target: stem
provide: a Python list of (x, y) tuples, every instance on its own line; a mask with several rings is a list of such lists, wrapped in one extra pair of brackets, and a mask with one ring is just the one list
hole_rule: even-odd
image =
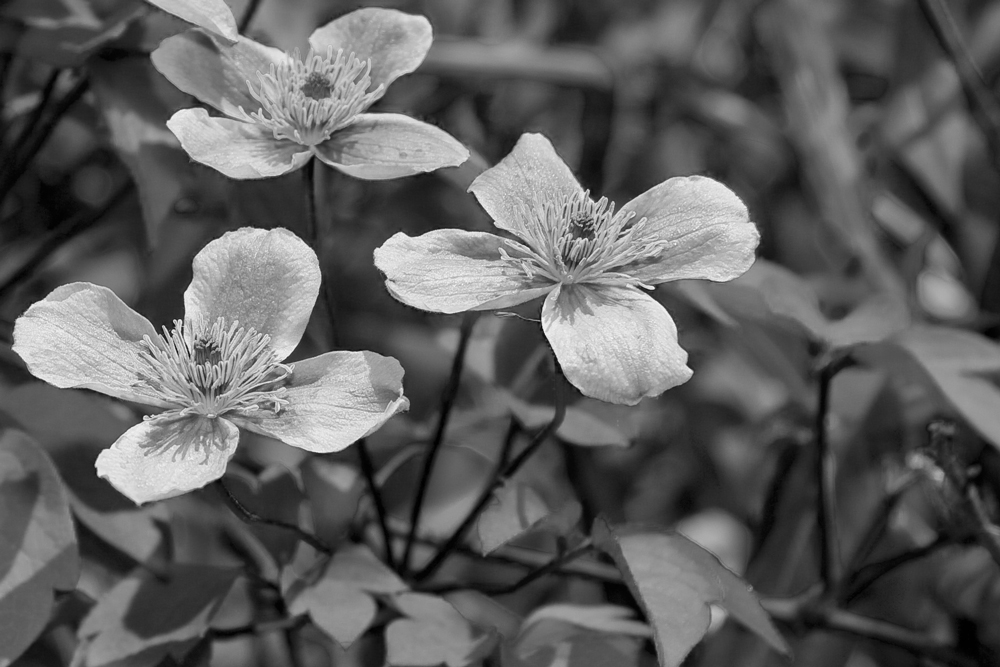
[(239, 22), (237, 28), (239, 33), (245, 33), (261, 4), (261, 0), (250, 0), (250, 2)]
[(45, 143), (66, 112), (78, 101), (89, 88), (89, 79), (81, 78), (59, 102), (48, 118), (44, 121), (27, 141), (26, 147), (21, 148), (13, 157), (12, 166), (0, 179), (0, 201), (3, 201), (26, 170), (27, 165), (31, 162)]
[(955, 67), (960, 79), (964, 95), (974, 118), (985, 136), (995, 166), (1000, 167), (1000, 105), (975, 62), (958, 26), (947, 5), (943, 0), (920, 0), (920, 7), (938, 42)]
[(133, 184), (130, 180), (118, 188), (103, 205), (96, 209), (89, 211), (83, 211), (65, 221), (49, 233), (32, 255), (12, 274), (0, 285), (0, 299), (4, 298), (15, 287), (28, 277), (56, 251), (68, 241), (89, 228), (103, 217), (122, 201), (131, 191)]
[(404, 573), (408, 570), (413, 548), (430, 479), (439, 452), (458, 391), (464, 366), (464, 360), (477, 314), (469, 312), (463, 316), (458, 345), (452, 363), (448, 380), (443, 390), (440, 410), (434, 434), (423, 466), (410, 516), (410, 526), (402, 558), (400, 562)]
[(385, 559), (390, 568), (396, 569), (395, 560), (392, 545), (392, 537), (388, 527), (386, 509), (379, 489), (375, 480), (375, 467), (366, 441), (363, 437), (356, 444), (362, 471), (375, 507), (378, 521), (382, 535), (385, 548)]
[(830, 407), (830, 385), (836, 370), (832, 365), (828, 365), (820, 370), (818, 402), (815, 426), (816, 448), (816, 474), (819, 484), (819, 490), (817, 506), (817, 523), (819, 531), (820, 551), (820, 567), (822, 578), (827, 590), (831, 590), (840, 581), (841, 571), (839, 556), (835, 509), (836, 505), (835, 491), (836, 465), (835, 455), (830, 448), (826, 424)]
[(5, 171), (13, 168), (18, 161), (18, 157), (28, 139), (35, 131), (50, 101), (62, 70), (55, 68), (46, 81), (43, 88), (38, 102), (32, 110), (30, 116), (19, 134), (17, 139), (12, 145), (5, 166)]
[(306, 221), (305, 237), (310, 246), (318, 251), (317, 220), (316, 193), (315, 194), (316, 184), (315, 172), (316, 170), (316, 159), (309, 159), (303, 169), (305, 185)]
[(942, 535), (927, 545), (910, 550), (884, 560), (869, 564), (859, 569), (852, 575), (850, 585), (840, 597), (840, 601), (846, 605), (854, 600), (879, 579), (902, 565), (925, 557), (953, 542), (946, 536)]
[(214, 482), (227, 505), (239, 518), (248, 523), (254, 523), (281, 528), (295, 532), (301, 540), (305, 542), (318, 551), (328, 555), (332, 554), (332, 550), (314, 535), (303, 529), (298, 525), (278, 520), (265, 518), (255, 513), (240, 502), (232, 493), (221, 479)]
[(566, 410), (566, 400), (562, 375), (557, 366), (554, 380), (556, 392), (555, 413), (551, 422), (540, 430), (526, 447), (509, 463), (505, 462), (506, 456), (502, 456), (497, 467), (502, 471), (494, 476), (492, 480), (482, 492), (475, 504), (462, 522), (430, 561), (414, 577), (415, 581), (423, 581), (434, 574), (462, 541), (469, 528), (477, 521), (480, 514), (492, 499), (494, 491), (508, 481), (538, 449), (545, 440), (558, 429), (564, 419)]
[(233, 639), (249, 635), (256, 635), (298, 628), (304, 626), (308, 621), (308, 616), (301, 615), (292, 617), (250, 624), (228, 628), (213, 628), (209, 630), (208, 635), (212, 640), (222, 640)]

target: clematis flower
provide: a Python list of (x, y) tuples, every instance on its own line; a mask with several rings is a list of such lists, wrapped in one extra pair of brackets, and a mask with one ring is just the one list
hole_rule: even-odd
[(413, 71), (423, 60), (432, 41), (431, 25), (425, 18), (388, 9), (366, 8), (349, 13), (314, 31), (309, 39), (310, 51), (302, 58), (298, 50), (290, 55), (241, 36), (233, 45), (202, 31), (194, 30), (165, 39), (151, 56), (155, 67), (178, 88), (220, 111), (225, 117), (210, 116), (204, 109), (182, 109), (166, 123), (191, 158), (238, 180), (277, 176), (301, 168), (313, 157), (352, 176), (372, 180), (389, 179), (461, 164), (468, 158), (468, 150), (445, 131), (401, 114), (366, 112), (396, 78)]
[(303, 334), (320, 287), (320, 270), (313, 250), (287, 230), (243, 229), (225, 234), (202, 249), (194, 259), (192, 282), (184, 294), (185, 317), (159, 332), (108, 289), (88, 283), (66, 284), (29, 308), (15, 323), (14, 348), (33, 375), (60, 388), (87, 388), (116, 398), (164, 409), (128, 430), (96, 460), (97, 473), (137, 504), (172, 497), (203, 486), (221, 477), (238, 444), (240, 428), (313, 452), (337, 452), (380, 427), (388, 419), (409, 406), (401, 387), (403, 372), (397, 360), (369, 352), (336, 351), (293, 363), (284, 363)]
[(386, 276), (386, 286), (395, 298), (415, 308), (444, 313), (508, 308), (544, 296), (541, 317), (542, 328), (567, 379), (584, 394), (605, 401), (630, 405), (687, 381), (693, 373), (687, 366), (687, 353), (678, 345), (676, 325), (665, 309), (644, 291), (659, 283), (691, 277), (723, 282), (738, 277), (752, 265), (759, 235), (740, 199), (722, 184), (704, 177), (670, 178), (617, 209), (605, 197), (594, 202), (544, 136), (526, 133), (502, 162), (481, 174), (469, 187), (500, 229), (511, 236), (451, 229), (436, 230), (414, 238), (398, 232), (375, 251), (375, 263)]

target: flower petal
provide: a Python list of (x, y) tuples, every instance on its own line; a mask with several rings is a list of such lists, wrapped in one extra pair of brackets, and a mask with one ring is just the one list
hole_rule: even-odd
[(230, 8), (223, 0), (148, 0), (149, 3), (188, 22), (215, 33), (233, 42), (239, 39), (236, 21)]
[(331, 46), (334, 52), (341, 48), (363, 61), (371, 58), (371, 90), (382, 84), (386, 87), (399, 76), (412, 72), (420, 65), (431, 45), (432, 39), (432, 29), (430, 23), (422, 16), (407, 14), (396, 10), (371, 7), (359, 9), (338, 18), (313, 32), (309, 39), (310, 48), (324, 54)]
[(13, 349), (25, 362), (33, 375), (59, 388), (86, 388), (121, 399), (161, 407), (168, 407), (140, 378), (145, 366), (140, 357), (145, 349), (143, 336), (156, 336), (155, 328), (142, 316), (131, 309), (108, 288), (81, 282), (62, 286), (31, 306), (15, 323)]
[(354, 123), (334, 133), (330, 139), (314, 148), (317, 156), (325, 163), (354, 177), (367, 180), (382, 180), (402, 177), (461, 164), (469, 158), (469, 151), (449, 134), (434, 126), (400, 114), (371, 113), (358, 116)]
[(268, 73), (270, 66), (288, 59), (283, 51), (262, 45), (252, 40), (240, 36), (235, 44), (229, 44), (203, 31), (195, 29), (164, 39), (151, 55), (154, 66), (176, 87), (233, 118), (242, 119), (241, 106), (248, 112), (257, 111), (261, 105), (251, 96), (247, 81), (257, 84), (257, 72)]
[(494, 220), (497, 227), (517, 234), (525, 217), (539, 211), (547, 202), (558, 203), (565, 198), (582, 192), (582, 188), (568, 167), (558, 155), (548, 139), (542, 135), (526, 133), (522, 135), (511, 152), (496, 165), (479, 175), (468, 188)]
[(317, 257), (310, 247), (290, 231), (283, 229), (268, 230), (244, 228), (228, 233), (206, 245), (193, 259), (193, 278), (184, 295), (186, 321), (195, 326), (208, 326), (220, 317), (270, 336), (272, 348), (280, 359), (286, 358), (296, 347), (306, 327), (320, 288), (321, 275)]
[(671, 178), (645, 192), (623, 206), (622, 211), (635, 211), (636, 219), (647, 218), (647, 224), (656, 237), (670, 244), (655, 260), (624, 267), (621, 271), (647, 283), (692, 278), (726, 282), (744, 273), (753, 263), (759, 239), (757, 228), (749, 219), (747, 208), (737, 196), (724, 185), (710, 178), (693, 176)]
[(309, 451), (325, 453), (339, 451), (376, 430), (392, 416), (407, 409), (410, 403), (403, 395), (402, 385), (403, 369), (395, 359), (370, 352), (335, 351), (292, 364), (292, 379), (284, 396), (290, 403), (276, 418), (233, 418), (239, 426)]
[(100, 453), (96, 462), (97, 475), (109, 481), (120, 492), (138, 504), (174, 497), (202, 487), (222, 477), (228, 462), (236, 451), (239, 435), (237, 427), (225, 419), (189, 416), (185, 417), (162, 417), (147, 420), (129, 429), (109, 448)]
[(270, 131), (253, 124), (227, 118), (210, 117), (205, 109), (183, 109), (176, 112), (167, 122), (167, 126), (178, 138), (183, 148), (193, 160), (209, 166), (234, 179), (256, 179), (278, 176), (302, 167), (312, 156), (308, 149), (293, 142), (274, 139)]
[(584, 394), (608, 402), (633, 405), (645, 397), (655, 396), (690, 379), (692, 372), (686, 365), (687, 353), (678, 345), (676, 326), (667, 311), (648, 295), (634, 288), (614, 286), (565, 285), (545, 300), (542, 312), (543, 329), (568, 380)]
[(375, 265), (386, 275), (386, 287), (396, 299), (408, 305), (433, 312), (452, 313), (510, 307), (541, 296), (553, 289), (554, 285), (541, 279), (529, 280), (522, 271), (500, 258), (500, 249), (507, 247), (503, 239), (493, 234), (442, 228), (414, 238), (399, 231), (374, 252)]

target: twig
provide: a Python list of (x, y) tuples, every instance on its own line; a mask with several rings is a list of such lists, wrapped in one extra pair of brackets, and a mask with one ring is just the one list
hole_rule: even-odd
[(954, 424), (947, 422), (934, 422), (929, 427), (931, 438), (930, 452), (943, 472), (948, 481), (956, 490), (962, 499), (963, 506), (972, 520), (973, 528), (979, 541), (989, 553), (993, 560), (1000, 566), (1000, 529), (991, 521), (989, 514), (976, 485), (969, 480), (967, 472), (960, 461), (952, 452), (952, 441), (954, 434)]
[(38, 101), (20, 132), (17, 139), (12, 145), (1, 171), (6, 179), (9, 170), (13, 170), (19, 162), (18, 158), (26, 142), (36, 129), (50, 101), (62, 70), (57, 68), (53, 70), (44, 85)]
[(392, 544), (392, 537), (388, 527), (387, 514), (383, 499), (375, 479), (375, 470), (373, 461), (365, 439), (363, 438), (356, 443), (355, 448), (357, 449), (362, 471), (366, 481), (375, 509), (385, 548), (385, 557), (388, 565), (395, 570), (396, 566)]
[(836, 522), (836, 464), (835, 455), (828, 442), (827, 423), (830, 407), (830, 384), (837, 370), (829, 364), (820, 370), (817, 411), (815, 425), (816, 449), (816, 477), (818, 481), (817, 521), (820, 544), (820, 569), (824, 583), (828, 590), (835, 588), (841, 577), (838, 534)]
[(474, 505), (465, 518), (435, 555), (413, 578), (417, 582), (425, 580), (435, 573), (464, 538), (465, 534), (478, 519), (480, 514), (492, 498), (495, 490), (516, 474), (521, 467), (538, 449), (546, 439), (558, 429), (564, 419), (566, 410), (566, 400), (562, 374), (558, 367), (554, 375), (555, 393), (555, 413), (551, 422), (541, 429), (527, 446), (512, 460), (505, 465), (503, 455), (497, 467), (503, 466), (500, 473), (494, 475), (492, 480), (484, 489)]
[(125, 198), (131, 191), (133, 183), (129, 181), (119, 187), (108, 199), (103, 205), (96, 209), (80, 212), (67, 220), (51, 231), (34, 252), (23, 264), (0, 285), (0, 299), (5, 298), (10, 291), (28, 277), (56, 251), (71, 239), (89, 228), (107, 214)]
[(866, 565), (852, 574), (848, 585), (840, 598), (841, 603), (846, 605), (854, 600), (878, 580), (897, 568), (907, 563), (926, 557), (944, 546), (953, 543), (947, 535), (941, 535), (929, 544), (910, 550), (889, 558)]
[(453, 360), (448, 380), (443, 390), (440, 409), (436, 426), (422, 470), (410, 516), (410, 527), (400, 564), (404, 573), (408, 571), (413, 548), (430, 479), (436, 459), (442, 444), (450, 415), (459, 389), (466, 351), (477, 316), (476, 312), (463, 315), (458, 344)]
[(940, 45), (954, 65), (959, 77), (965, 97), (974, 118), (985, 136), (995, 166), (1000, 167), (1000, 104), (985, 80), (981, 71), (975, 63), (968, 47), (954, 18), (943, 0), (920, 0), (920, 8)]
[(276, 527), (288, 530), (296, 533), (300, 539), (324, 554), (331, 554), (332, 550), (315, 536), (297, 525), (279, 520), (271, 519), (260, 516), (242, 504), (227, 487), (221, 479), (214, 483), (219, 490), (221, 495), (231, 510), (240, 518), (248, 523), (254, 523)]
[(255, 15), (261, 4), (261, 0), (250, 0), (250, 1), (238, 24), (238, 32), (242, 34), (246, 32)]
[(300, 628), (308, 622), (308, 616), (302, 615), (228, 628), (213, 628), (208, 631), (208, 638), (215, 640), (222, 640), (233, 639), (249, 635), (259, 635), (274, 632)]
[(0, 180), (0, 201), (3, 201), (25, 171), (27, 166), (46, 142), (53, 131), (67, 111), (85, 94), (89, 87), (89, 79), (81, 78), (66, 94), (57, 104), (47, 119), (41, 123), (36, 131), (27, 141), (26, 147), (21, 148), (16, 155), (11, 167)]
[(316, 166), (316, 159), (309, 159), (303, 169), (306, 212), (306, 220), (305, 237), (310, 246), (317, 250), (318, 247), (317, 211), (316, 202), (316, 180), (315, 176)]

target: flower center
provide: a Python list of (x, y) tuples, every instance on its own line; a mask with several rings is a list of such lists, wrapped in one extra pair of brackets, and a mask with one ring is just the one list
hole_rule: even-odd
[(361, 61), (352, 53), (346, 53), (341, 49), (335, 52), (331, 46), (324, 55), (310, 51), (303, 60), (296, 49), (282, 64), (272, 64), (268, 73), (257, 72), (259, 88), (247, 81), (250, 93), (260, 105), (259, 110), (250, 113), (240, 108), (246, 120), (270, 129), (276, 139), (286, 139), (308, 146), (314, 146), (327, 140), (337, 130), (350, 124), (381, 95), (384, 86), (380, 85), (374, 90), (367, 92), (371, 84), (371, 60)]
[(291, 373), (290, 367), (281, 363), (269, 346), (270, 337), (251, 328), (240, 327), (238, 322), (227, 323), (224, 318), (218, 318), (211, 326), (195, 331), (178, 319), (171, 330), (166, 329), (154, 339), (149, 336), (144, 337), (145, 354), (141, 357), (147, 368), (141, 379), (174, 408), (167, 411), (164, 416), (199, 415), (213, 419), (227, 413), (261, 416), (261, 412), (277, 415), (287, 403), (283, 386)]
[(635, 212), (616, 212), (614, 204), (604, 197), (595, 202), (591, 200), (588, 192), (582, 192), (559, 201), (547, 202), (536, 211), (525, 211), (524, 222), (516, 232), (525, 243), (508, 240), (507, 245), (516, 251), (513, 255), (501, 248), (502, 257), (521, 269), (530, 279), (539, 274), (558, 283), (589, 283), (643, 285), (626, 273), (628, 265), (656, 257), (666, 247), (666, 242), (655, 238), (648, 232), (646, 219), (634, 220)]

